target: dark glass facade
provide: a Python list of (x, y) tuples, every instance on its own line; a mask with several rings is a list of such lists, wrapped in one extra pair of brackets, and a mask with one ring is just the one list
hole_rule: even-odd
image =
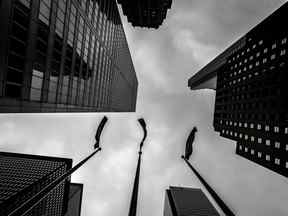
[[(14, 153), (0, 152), (0, 186), (1, 184), (0, 193), (0, 216), (6, 216), (13, 210), (33, 196), (51, 182), (71, 168), (72, 164), (72, 160), (68, 159), (30, 155), (18, 154)], [(41, 215), (52, 216), (62, 216), (66, 213), (69, 189), (69, 181), (64, 181), (55, 188), (49, 194), (27, 213), (24, 216), (37, 216)]]
[(201, 189), (192, 188), (174, 187), (170, 187), (170, 189), (166, 190), (164, 206), (164, 211), (163, 215), (166, 216), (178, 216), (183, 215), (192, 216), (203, 215), (216, 216), (220, 216), (220, 215), (202, 191)]
[(114, 1), (98, 0), (14, 0), (10, 1), (3, 1), (0, 6), (0, 12), (4, 18), (0, 21), (1, 34), (0, 73), (0, 112), (84, 112), (135, 111), (138, 83), (130, 53), (116, 3)]
[(133, 26), (142, 27), (154, 28), (156, 29), (160, 27), (165, 19), (166, 18), (168, 9), (170, 9), (172, 4), (172, 0), (132, 0), (134, 1), (128, 0), (117, 0), (118, 3), (121, 4), (124, 15), (126, 15), (128, 20)]
[[(284, 5), (249, 32), (225, 52), (225, 58), (221, 59), (222, 64), (216, 64), (219, 58), (214, 59), (215, 67), (205, 68), (212, 73), (215, 69), (217, 73), (217, 86), (214, 119), (214, 127), (216, 131), (219, 131), (221, 136), (237, 141), (236, 153), (267, 168), (287, 177), (288, 175), (288, 92), (287, 88), (288, 76), (288, 30), (279, 24), (287, 19), (288, 9), (288, 5), (286, 2)], [(189, 84), (194, 88), (193, 83)]]

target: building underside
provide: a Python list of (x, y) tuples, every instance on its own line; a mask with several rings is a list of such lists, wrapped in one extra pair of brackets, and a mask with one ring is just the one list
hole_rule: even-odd
[(142, 27), (154, 28), (157, 29), (163, 22), (166, 17), (167, 13), (167, 10), (171, 8), (172, 2), (172, 0), (117, 0), (120, 5), (121, 3), (122, 7), (123, 13), (126, 17), (127, 15), (128, 22), (132, 23), (133, 26)]

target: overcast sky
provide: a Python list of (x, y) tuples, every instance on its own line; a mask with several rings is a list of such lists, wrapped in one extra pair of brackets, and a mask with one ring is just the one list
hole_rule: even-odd
[[(190, 160), (237, 215), (250, 216), (288, 216), (288, 183), (287, 179), (235, 154), (236, 142), (220, 137), (212, 127), (215, 94), (212, 90), (190, 91), (187, 87), (188, 79), (218, 54), (285, 2), (284, 0), (174, 0), (164, 24), (157, 30), (134, 28), (128, 23), (126, 17), (122, 18), (139, 83), (137, 109), (137, 113), (108, 114), (109, 120), (101, 138), (103, 150), (72, 176), (72, 181), (84, 184), (82, 216), (126, 216), (128, 212), (137, 159), (137, 152), (142, 135), (142, 131), (136, 119), (143, 116), (147, 122), (148, 137), (143, 150), (138, 208), (138, 216), (162, 216), (163, 212), (165, 190), (171, 185), (175, 186), (202, 187), (180, 157), (184, 149), (186, 139), (192, 127), (197, 125), (198, 129), (193, 156)], [(103, 115), (102, 113), (88, 114), (71, 114), (0, 115), (0, 151), (6, 151), (73, 158), (75, 164), (91, 152), (96, 128)]]

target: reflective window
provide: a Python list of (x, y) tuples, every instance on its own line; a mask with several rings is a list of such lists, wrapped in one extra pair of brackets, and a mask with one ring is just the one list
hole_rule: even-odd
[(86, 1), (88, 0), (80, 0), (81, 2), (81, 6), (84, 11), (86, 11)]
[(50, 76), (49, 85), (48, 100), (51, 103), (56, 103), (56, 94), (57, 90), (58, 76), (54, 76), (52, 75)]
[(94, 58), (94, 54), (95, 48), (94, 50), (95, 46), (95, 37), (94, 32), (91, 39), (90, 51), (89, 66), (90, 69), (92, 69), (92, 66)]
[(63, 37), (64, 27), (65, 16), (66, 8), (66, 0), (59, 0), (58, 3), (57, 11), (56, 24), (56, 34), (58, 34), (61, 38)]
[(94, 26), (96, 26), (98, 18), (99, 10), (99, 6), (97, 1), (95, 1), (95, 6), (94, 21)]
[(73, 46), (74, 36), (75, 31), (76, 17), (76, 8), (72, 2), (71, 9), (71, 10), (69, 22), (68, 37), (68, 43), (71, 47)]
[(82, 79), (80, 79), (80, 87), (79, 91), (78, 104), (81, 105), (82, 105), (83, 101), (84, 93), (84, 80)]
[(80, 15), (79, 28), (78, 27), (79, 31), (77, 45), (77, 52), (80, 57), (82, 45), (83, 36), (84, 26), (84, 21), (82, 17)]
[(34, 69), (33, 71), (31, 84), (30, 99), (31, 100), (36, 101), (40, 101), (41, 99), (41, 94), (43, 82), (43, 78), (44, 76), (43, 72), (39, 71)]
[(20, 2), (28, 8), (30, 8), (30, 0), (19, 0), (19, 2)]
[(275, 164), (280, 165), (280, 159), (276, 158), (275, 159)]
[(72, 104), (76, 104), (77, 89), (77, 86), (78, 78), (76, 77), (73, 78), (72, 87)]
[(275, 148), (278, 148), (279, 150), (280, 146), (280, 142), (275, 142)]
[(93, 0), (89, 0), (89, 4), (88, 17), (91, 22), (92, 19), (93, 5), (94, 0), (93, 2)]
[(61, 103), (65, 104), (67, 102), (68, 92), (69, 76), (70, 75), (64, 75), (63, 78), (62, 90), (61, 97)]
[(50, 16), (51, 4), (51, 0), (40, 0), (39, 18), (41, 21), (47, 25), (49, 25), (50, 21)]
[(84, 55), (83, 58), (85, 62), (87, 62), (89, 45), (90, 30), (88, 27), (87, 29), (85, 41), (84, 51)]

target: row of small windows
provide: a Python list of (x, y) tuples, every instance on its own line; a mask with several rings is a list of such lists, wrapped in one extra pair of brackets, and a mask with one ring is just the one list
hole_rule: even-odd
[[(260, 107), (265, 108), (269, 107), (274, 108), (278, 106), (279, 99), (278, 101), (277, 97), (281, 94), (280, 88), (276, 89), (271, 88), (257, 89), (253, 91), (248, 92), (242, 91), (236, 92), (236, 88), (235, 88), (233, 89), (232, 89), (230, 95), (226, 95), (224, 94), (220, 95), (220, 92), (217, 96), (217, 102), (220, 107), (218, 108), (222, 108), (227, 110), (232, 109), (230, 110), (235, 110), (249, 108), (258, 108)], [(251, 99), (256, 99), (252, 102)]]
[[(249, 53), (251, 50), (251, 48), (247, 48), (246, 50), (241, 52), (241, 54), (239, 53), (231, 58), (232, 59), (228, 60), (228, 63), (233, 63), (231, 62), (235, 61), (240, 58), (240, 57), (245, 55), (245, 53)], [(280, 44), (282, 45), (285, 45), (287, 42), (287, 37), (285, 37), (281, 40)], [(277, 45), (277, 42), (274, 42), (271, 46), (271, 50), (276, 49)], [(268, 52), (268, 48), (264, 48), (263, 51), (263, 53), (267, 53)], [(254, 49), (258, 46), (257, 45), (256, 43), (252, 45), (252, 49)], [(263, 44), (263, 40), (260, 40), (258, 43), (259, 46)], [(257, 55), (260, 56), (260, 53)]]
[[(262, 63), (264, 64), (268, 62), (269, 58), (270, 60), (275, 60), (276, 58), (276, 53), (273, 54), (272, 53), (268, 59), (268, 57), (266, 57), (261, 60), (258, 60), (254, 62), (256, 63), (251, 62), (248, 66), (248, 63), (247, 66), (243, 66), (241, 70), (240, 68), (238, 71), (238, 74), (242, 74), (240, 73), (243, 72), (247, 71), (247, 69), (252, 69), (254, 67), (254, 63), (256, 68), (258, 66)], [(286, 49), (281, 49), (279, 53), (279, 56), (283, 56), (286, 55), (287, 51)], [(236, 65), (230, 67), (230, 70), (233, 70), (238, 68), (238, 64), (234, 64)], [(249, 60), (251, 61), (253, 60), (253, 56), (250, 56)], [(239, 65), (239, 67), (242, 66), (242, 62), (240, 62)], [(245, 58), (244, 63), (247, 63), (247, 59), (246, 60)], [(259, 55), (259, 53), (257, 53), (256, 56), (257, 58)], [(233, 73), (231, 73), (230, 75), (232, 78), (233, 74)], [(235, 76), (235, 73), (234, 74)]]
[[(268, 132), (269, 131), (273, 131), (274, 133), (278, 133), (280, 132), (280, 128), (279, 126), (275, 126), (273, 127), (269, 125), (263, 125), (258, 123), (258, 124), (253, 123), (241, 122), (232, 121), (224, 120), (220, 120), (220, 124), (232, 126), (237, 127), (237, 126), (241, 128), (241, 127), (254, 129), (254, 128), (258, 130), (262, 130), (263, 129)], [(288, 134), (288, 127), (285, 127), (283, 131), (285, 133), (283, 134)]]
[[(249, 148), (245, 147), (245, 148), (241, 145), (239, 145), (239, 150), (241, 151), (245, 150), (243, 151), (247, 153), (250, 152), (251, 155), (255, 155), (256, 153), (254, 149), (250, 149), (250, 150), (249, 152)], [(267, 161), (271, 161), (271, 155), (267, 154), (265, 155), (265, 154), (261, 152), (257, 152), (257, 156), (258, 158), (262, 158), (263, 155), (263, 157), (265, 156), (265, 160)], [(274, 162), (276, 165), (280, 165), (281, 163), (281, 159), (277, 158), (276, 159), (275, 157)], [(288, 161), (286, 161), (285, 166), (288, 170)]]
[[(266, 73), (270, 71), (275, 72), (276, 67), (273, 65), (272, 65), (268, 68), (263, 68), (260, 72), (259, 70), (257, 71), (251, 72), (245, 76), (244, 74), (240, 77), (238, 76), (244, 72), (245, 72), (252, 69), (253, 68), (253, 64), (250, 64), (249, 67), (244, 67), (243, 70), (241, 69), (237, 71), (232, 71), (229, 75), (231, 78), (236, 77), (234, 80), (229, 82), (229, 85), (234, 84), (237, 82), (245, 81), (247, 79), (258, 76), (261, 73)], [(286, 64), (283, 62), (282, 62), (278, 64), (280, 65), (278, 66), (282, 67)], [(258, 60), (255, 64), (255, 68), (256, 67), (260, 65), (260, 63)], [(273, 55), (271, 55), (271, 60), (273, 60), (276, 58), (275, 54)], [(267, 62), (267, 58), (264, 58), (263, 60), (263, 64), (265, 64)], [(228, 80), (224, 76), (223, 81)], [(238, 79), (236, 78), (239, 77)], [(286, 51), (285, 52), (286, 54)]]
[(224, 89), (224, 88), (217, 90), (216, 99), (216, 100), (227, 98), (228, 100), (230, 96), (234, 97), (238, 95), (238, 96), (243, 95), (242, 97), (245, 95), (243, 94), (249, 94), (250, 97), (257, 97), (262, 98), (271, 95), (271, 96), (275, 96), (280, 95), (281, 92), (279, 87), (277, 86), (269, 86), (265, 85), (261, 86), (258, 85), (262, 83), (256, 82), (252, 82), (254, 83), (246, 83), (242, 85), (233, 86), (233, 88), (229, 89)]
[[(247, 134), (240, 133), (227, 130), (222, 129), (222, 134), (230, 135), (231, 136), (238, 137), (247, 141), (251, 141), (251, 145), (254, 141), (255, 143), (257, 138), (257, 143), (261, 144), (263, 143), (263, 139), (259, 137), (260, 138), (254, 137), (256, 136), (251, 136)], [(281, 145), (282, 144), (278, 141), (272, 141), (274, 142), (274, 146), (276, 149), (280, 149)], [(271, 141), (270, 139), (266, 139), (265, 141), (265, 145), (267, 146), (271, 146)], [(286, 144), (285, 150), (288, 151), (288, 144)], [(250, 140), (249, 138), (250, 136)]]
[[(250, 113), (244, 110), (243, 112), (243, 109), (240, 113), (239, 109), (237, 113), (233, 113), (225, 110), (215, 110), (215, 117), (219, 122), (221, 119), (228, 120), (232, 120), (230, 119), (244, 121), (242, 120), (251, 121), (251, 120), (258, 121), (278, 121), (282, 118), (279, 113), (271, 111), (269, 112), (263, 112), (259, 111), (259, 113)], [(288, 115), (287, 113), (285, 118), (288, 119)]]

